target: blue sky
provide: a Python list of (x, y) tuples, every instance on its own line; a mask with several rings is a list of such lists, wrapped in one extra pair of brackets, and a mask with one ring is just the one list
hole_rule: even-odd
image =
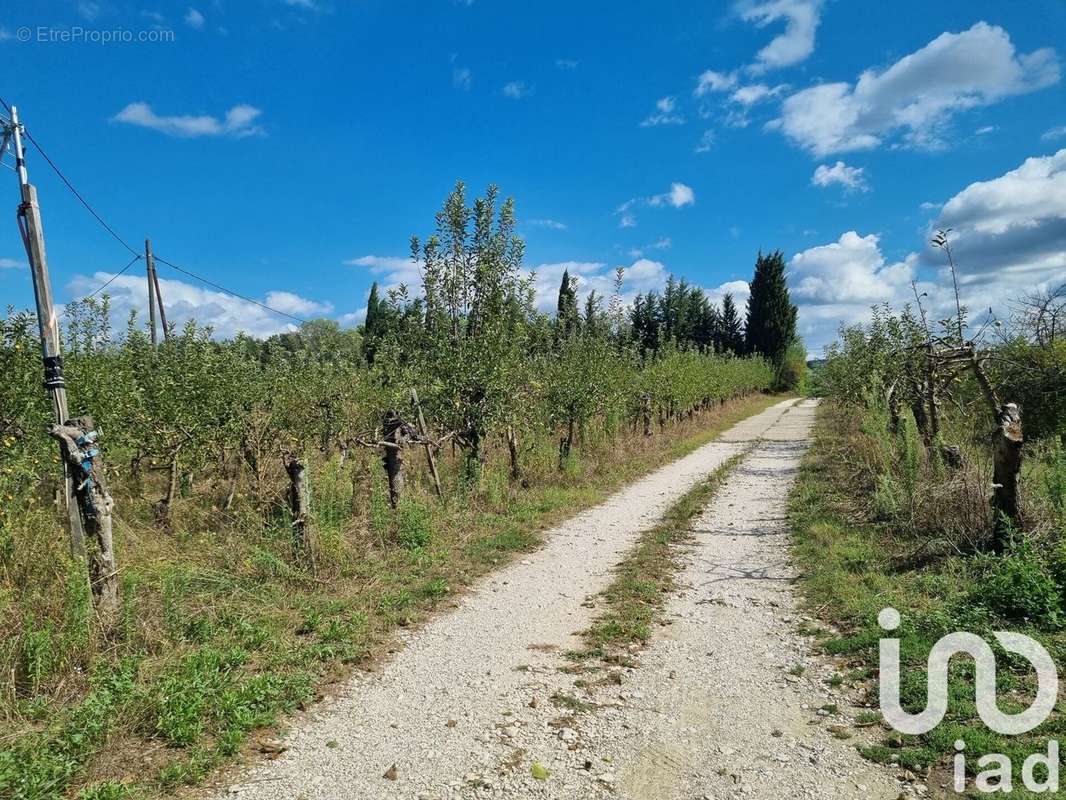
[[(718, 295), (729, 288), (743, 297), (757, 250), (783, 249), (807, 347), (817, 353), (842, 321), (860, 321), (873, 301), (903, 302), (917, 279), (938, 307), (947, 302), (939, 261), (925, 244), (933, 227), (954, 227), (966, 298), (975, 309), (1001, 304), (1019, 291), (1066, 280), (1066, 93), (1061, 75), (1066, 8), (1059, 0), (922, 4), (773, 0), (733, 3), (589, 2), (237, 0), (43, 0), (0, 13), (0, 91), (51, 156), (107, 220), (136, 247), (149, 235), (159, 255), (297, 316), (327, 315), (355, 325), (372, 280), (392, 285), (415, 274), (405, 259), (409, 235), (431, 233), (434, 212), (458, 178), (479, 192), (491, 181), (514, 198), (546, 308), (564, 267), (581, 276), (584, 288), (606, 289), (615, 266), (627, 267), (629, 293), (659, 287), (672, 272)], [(30, 153), (31, 180), (39, 187), (53, 279), (60, 302), (85, 294), (126, 264), (130, 257), (76, 202), (39, 157)], [(163, 292), (177, 321), (193, 315), (227, 335), (241, 328), (261, 335), (285, 329), (291, 321), (215, 292), (161, 265)], [(33, 296), (17, 231), (11, 219), (0, 231), (0, 304), (29, 307)], [(146, 304), (140, 263), (111, 284), (118, 314)], [(170, 40), (149, 42), (58, 41), (64, 36), (101, 38), (114, 30)], [(5, 170), (8, 202), (17, 204), (16, 178)]]

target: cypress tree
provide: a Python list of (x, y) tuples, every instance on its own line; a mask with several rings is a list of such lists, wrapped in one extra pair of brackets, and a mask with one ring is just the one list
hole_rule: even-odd
[(377, 348), (384, 333), (385, 320), (381, 301), (378, 294), (378, 285), (376, 280), (372, 285), (368, 298), (366, 316), (364, 323), (363, 352), (368, 365), (373, 365)]
[(732, 293), (726, 293), (723, 297), (720, 325), (721, 329), (721, 349), (737, 355), (742, 355), (744, 351), (744, 335), (735, 302)]
[(791, 303), (785, 277), (785, 265), (783, 254), (778, 250), (768, 255), (758, 254), (748, 305), (746, 331), (746, 346), (748, 352), (761, 354), (776, 364), (780, 363), (788, 347), (796, 337), (796, 307)]
[(576, 279), (571, 279), (568, 270), (564, 270), (558, 294), (556, 325), (557, 338), (569, 335), (577, 330), (579, 326), (579, 315), (576, 290)]

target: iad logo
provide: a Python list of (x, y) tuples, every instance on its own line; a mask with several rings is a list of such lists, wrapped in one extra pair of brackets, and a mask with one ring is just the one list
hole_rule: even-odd
[[(1058, 678), (1054, 661), (1040, 643), (1023, 634), (1000, 631), (993, 634), (1003, 649), (1025, 657), (1036, 669), (1038, 688), (1034, 702), (1024, 711), (1014, 714), (1003, 713), (996, 703), (996, 661), (992, 649), (984, 640), (972, 633), (957, 632), (944, 636), (933, 647), (928, 657), (926, 706), (920, 713), (912, 714), (903, 710), (900, 701), (900, 643), (898, 638), (881, 638), (880, 643), (880, 704), (884, 718), (894, 729), (907, 734), (923, 734), (933, 729), (942, 721), (948, 707), (948, 669), (951, 658), (959, 653), (972, 656), (976, 666), (975, 700), (979, 717), (989, 729), (1004, 735), (1016, 735), (1029, 732), (1046, 720), (1057, 702)], [(1027, 758), (1023, 766), (1023, 783), (1032, 792), (1058, 791), (1058, 742), (1051, 741), (1047, 756), (1038, 753)], [(985, 754), (977, 761), (979, 768), (995, 764), (996, 768), (979, 774), (976, 781), (977, 790), (986, 792), (1011, 791), (1012, 766), (1009, 758), (1001, 754)], [(965, 790), (965, 744), (960, 740), (956, 743), (955, 772), (955, 790)], [(892, 608), (884, 608), (878, 616), (879, 626), (886, 631), (894, 631), (900, 626), (900, 613)], [(1034, 769), (1042, 764), (1046, 767), (1047, 779), (1041, 783), (1034, 778)]]

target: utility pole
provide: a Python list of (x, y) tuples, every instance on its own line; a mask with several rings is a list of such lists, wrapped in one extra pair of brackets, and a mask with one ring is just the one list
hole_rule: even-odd
[[(69, 418), (59, 327), (48, 272), (43, 230), (35, 186), (29, 183), (17, 109), (12, 105), (10, 124), (3, 126), (13, 139), (21, 199), (17, 213), (17, 220), (31, 269), (40, 334), (45, 387), (51, 399), (55, 423), (48, 433), (58, 441), (64, 472), (65, 496), (70, 525), (70, 543), (73, 554), (88, 560), (90, 586), (95, 607), (105, 630), (110, 631), (117, 621), (119, 612), (118, 577), (112, 538), (112, 500), (107, 491), (101, 454), (96, 442), (98, 436), (91, 417)], [(86, 545), (86, 531), (93, 545), (90, 552)]]
[(148, 287), (149, 316), (150, 322), (150, 334), (151, 342), (153, 346), (157, 345), (157, 335), (156, 312), (157, 301), (156, 296), (156, 286), (154, 276), (155, 271), (150, 239), (145, 238), (145, 245), (146, 275)]
[[(44, 386), (52, 402), (54, 422), (58, 425), (64, 424), (69, 418), (58, 321), (54, 308), (36, 188), (28, 182), (22, 139), (22, 128), (18, 118), (17, 108), (11, 107), (10, 131), (15, 149), (16, 171), (20, 186), (21, 200), (17, 213), (17, 220), (30, 266), (35, 297), (44, 371)], [(72, 479), (67, 461), (63, 457), (65, 503), (70, 521), (70, 547), (75, 556), (85, 556), (84, 530), (73, 497)]]

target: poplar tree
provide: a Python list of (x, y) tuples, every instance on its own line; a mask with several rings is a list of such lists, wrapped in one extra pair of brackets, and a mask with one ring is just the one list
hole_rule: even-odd
[(745, 335), (747, 352), (759, 354), (777, 364), (781, 362), (787, 349), (796, 337), (796, 307), (791, 303), (785, 277), (785, 264), (783, 254), (778, 250), (768, 255), (758, 254), (754, 275), (750, 287)]

